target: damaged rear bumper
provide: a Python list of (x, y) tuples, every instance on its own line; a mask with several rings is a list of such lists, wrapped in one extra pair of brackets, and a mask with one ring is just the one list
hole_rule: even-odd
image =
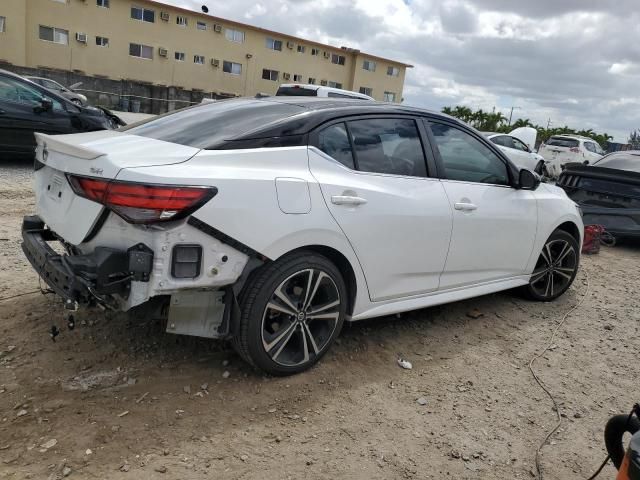
[(589, 225), (594, 224), (601, 225), (610, 233), (619, 237), (640, 237), (640, 209), (624, 208), (614, 208), (596, 207), (583, 204), (579, 204), (583, 214), (583, 221), (585, 225)]
[(96, 247), (92, 253), (75, 255), (59, 254), (47, 243), (59, 240), (55, 233), (46, 227), (43, 221), (37, 216), (28, 216), (23, 219), (22, 232), (22, 250), (32, 266), (49, 287), (64, 299), (66, 305), (85, 304), (95, 302), (103, 302), (109, 295), (118, 295), (127, 298), (132, 281), (148, 282), (153, 263), (153, 251), (145, 245), (141, 243), (126, 250), (121, 250), (105, 247)]

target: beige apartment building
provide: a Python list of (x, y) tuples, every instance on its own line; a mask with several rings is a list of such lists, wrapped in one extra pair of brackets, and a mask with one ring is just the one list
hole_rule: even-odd
[(82, 75), (119, 80), (129, 80), (165, 86), (216, 93), (223, 96), (244, 96), (259, 93), (273, 94), (281, 83), (308, 83), (331, 86), (365, 93), (379, 100), (401, 102), (406, 69), (411, 65), (361, 52), (355, 49), (327, 45), (193, 11), (176, 8), (155, 0), (0, 0), (0, 61), (21, 67), (65, 70)]

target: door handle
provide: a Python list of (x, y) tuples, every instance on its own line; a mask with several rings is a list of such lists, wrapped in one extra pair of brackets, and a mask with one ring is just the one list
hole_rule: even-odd
[(356, 196), (342, 195), (337, 196), (331, 196), (331, 202), (336, 205), (350, 205), (355, 206), (367, 203), (367, 200), (361, 197)]
[(464, 211), (473, 211), (477, 209), (477, 205), (476, 205), (472, 203), (463, 202), (459, 202), (454, 204), (454, 206), (455, 210)]

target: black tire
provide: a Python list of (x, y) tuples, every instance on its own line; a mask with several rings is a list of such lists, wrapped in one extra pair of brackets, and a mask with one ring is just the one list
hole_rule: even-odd
[(314, 252), (302, 250), (285, 256), (260, 268), (251, 275), (240, 296), (240, 326), (233, 342), (234, 347), (241, 357), (254, 366), (270, 374), (282, 376), (301, 372), (309, 368), (322, 358), (340, 332), (346, 314), (347, 294), (345, 283), (340, 272), (332, 262), (325, 257)]
[[(555, 230), (546, 242), (540, 254), (528, 285), (524, 286), (521, 291), (527, 298), (537, 301), (550, 301), (554, 300), (566, 292), (573, 282), (579, 268), (580, 250), (578, 241), (570, 234), (562, 230)], [(547, 259), (551, 257), (551, 262)]]
[(625, 454), (626, 448), (623, 442), (623, 435), (628, 432), (632, 435), (640, 430), (640, 422), (637, 417), (633, 416), (630, 419), (628, 414), (623, 414), (614, 416), (607, 422), (604, 433), (604, 438), (607, 451), (616, 469), (620, 468)]

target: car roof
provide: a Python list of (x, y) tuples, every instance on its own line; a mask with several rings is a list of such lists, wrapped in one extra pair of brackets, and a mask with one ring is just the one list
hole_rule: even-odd
[(594, 139), (589, 137), (577, 135), (567, 134), (559, 134), (555, 135), (552, 135), (551, 139), (552, 138), (559, 138), (557, 137), (563, 138), (585, 140), (591, 141), (597, 143)]

